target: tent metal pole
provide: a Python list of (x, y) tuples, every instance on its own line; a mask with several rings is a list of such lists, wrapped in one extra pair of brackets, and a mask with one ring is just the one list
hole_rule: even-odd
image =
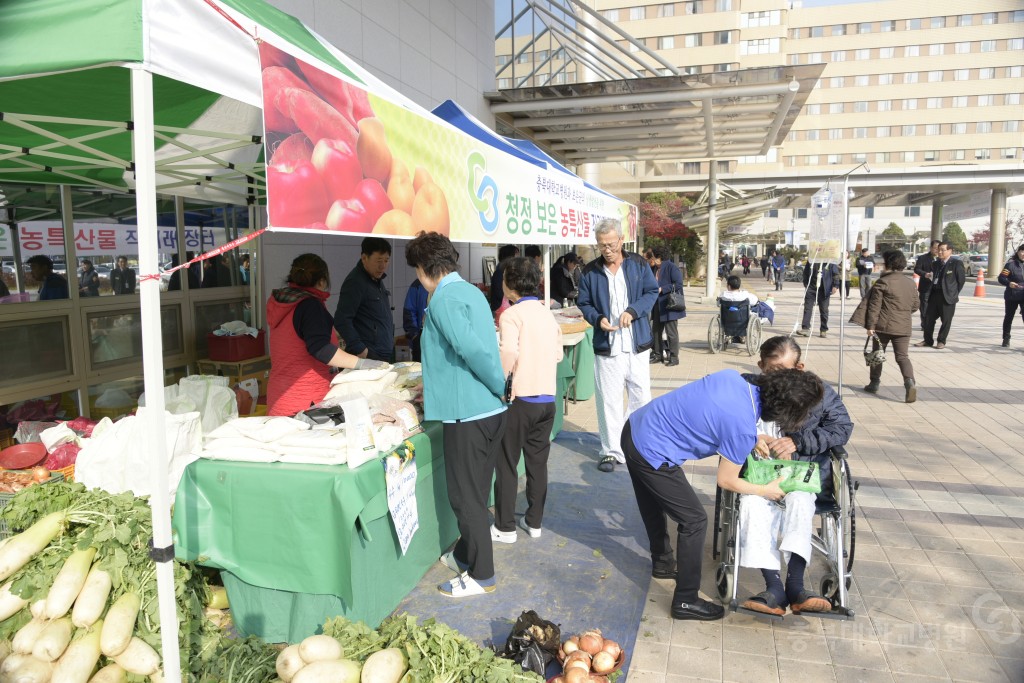
[[(153, 459), (152, 491), (150, 501), (152, 514), (154, 555), (164, 552), (165, 556), (155, 557), (164, 681), (180, 683), (181, 677), (174, 580), (174, 557), (171, 532), (164, 390), (164, 374), (161, 323), (159, 279), (142, 279), (139, 286), (143, 337), (143, 368), (147, 405), (143, 419), (146, 423), (147, 449)], [(131, 69), (131, 99), (133, 119), (135, 123), (132, 142), (136, 173), (136, 196), (139, 249), (139, 267), (142, 274), (158, 273), (158, 244), (156, 194), (153, 86), (152, 74), (144, 69)]]

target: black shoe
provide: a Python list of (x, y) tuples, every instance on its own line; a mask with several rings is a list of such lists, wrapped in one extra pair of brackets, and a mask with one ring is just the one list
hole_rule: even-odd
[(649, 363), (653, 365), (655, 364), (659, 364), (663, 362), (662, 358), (654, 355), (652, 353)]
[(698, 598), (696, 602), (692, 603), (684, 603), (674, 604), (671, 608), (671, 615), (673, 619), (680, 620), (691, 620), (710, 621), (723, 618), (725, 612), (723, 607), (709, 601)]
[(1003, 338), (1002, 343), (1002, 347), (1009, 347), (1010, 343), (1010, 339), (1007, 337), (1008, 338)]
[(617, 463), (616, 459), (612, 456), (604, 456), (600, 461), (598, 465), (598, 469), (603, 472), (613, 472)]
[(666, 361), (665, 365), (669, 367), (677, 366), (680, 364), (679, 363), (678, 359), (674, 358), (667, 361)]
[(677, 575), (674, 559), (667, 562), (654, 562), (652, 573), (652, 578), (665, 579), (674, 579)]

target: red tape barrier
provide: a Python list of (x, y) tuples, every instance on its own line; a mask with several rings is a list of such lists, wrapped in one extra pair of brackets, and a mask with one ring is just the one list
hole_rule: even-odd
[(177, 271), (199, 262), (215, 257), (232, 250), (243, 244), (248, 242), (264, 233), (268, 230), (264, 228), (255, 232), (236, 239), (212, 250), (201, 254), (186, 262), (157, 274), (150, 274), (142, 275), (139, 279), (140, 283), (151, 280), (159, 280), (163, 274), (169, 274)]

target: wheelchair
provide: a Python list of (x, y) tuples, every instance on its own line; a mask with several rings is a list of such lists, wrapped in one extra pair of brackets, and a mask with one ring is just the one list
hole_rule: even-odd
[(749, 357), (759, 352), (762, 334), (762, 324), (760, 319), (756, 314), (752, 314), (749, 301), (725, 301), (718, 299), (720, 312), (712, 319), (708, 328), (708, 342), (711, 353), (716, 354), (721, 352), (727, 348), (734, 338), (746, 337), (743, 343)]
[[(844, 447), (835, 447), (824, 455), (813, 458), (821, 467), (823, 486), (816, 502), (817, 527), (811, 538), (813, 554), (824, 558), (825, 572), (818, 584), (820, 594), (832, 603), (831, 612), (801, 612), (801, 615), (845, 620), (855, 618), (854, 610), (850, 608), (848, 591), (851, 585), (855, 550), (855, 495), (860, 483), (853, 481)], [(716, 571), (716, 587), (723, 604), (733, 611), (778, 620), (783, 617), (746, 609), (740, 606), (737, 599), (738, 581), (740, 564), (738, 540), (740, 533), (739, 494), (717, 487), (715, 502), (713, 542), (713, 558), (720, 561)], [(812, 558), (808, 558), (808, 567), (812, 567)]]

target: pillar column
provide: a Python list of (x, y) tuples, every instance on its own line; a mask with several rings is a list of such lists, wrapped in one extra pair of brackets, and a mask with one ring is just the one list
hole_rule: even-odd
[(940, 198), (933, 200), (932, 204), (931, 223), (931, 240), (942, 240), (943, 223), (942, 219), (943, 209), (943, 200)]
[(716, 161), (712, 158), (709, 162), (708, 222), (706, 289), (705, 294), (709, 299), (713, 299), (716, 293), (718, 266), (719, 249), (716, 206), (717, 202), (717, 176)]
[(989, 268), (986, 272), (986, 278), (991, 278), (993, 272), (998, 273), (1004, 264), (1006, 257), (1006, 238), (1005, 234), (1006, 216), (1006, 204), (1007, 196), (1005, 188), (993, 188), (991, 197), (990, 210), (990, 236), (988, 252)]

